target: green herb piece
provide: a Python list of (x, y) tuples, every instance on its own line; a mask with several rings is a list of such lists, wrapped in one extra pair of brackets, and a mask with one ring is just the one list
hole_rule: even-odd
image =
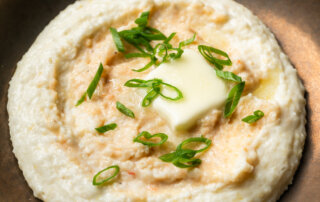
[[(192, 151), (196, 153), (199, 153), (206, 150), (207, 149), (208, 149), (211, 144), (212, 141), (208, 139), (203, 137), (203, 136), (199, 137), (195, 137), (184, 140), (183, 142), (179, 144), (177, 148), (177, 152), (184, 153), (181, 151)], [(184, 146), (191, 143), (196, 143), (194, 142), (204, 143), (206, 146), (203, 148), (198, 150), (184, 149), (183, 146)]]
[(145, 12), (143, 12), (140, 17), (135, 20), (135, 22), (139, 27), (143, 27), (147, 26), (149, 14), (151, 12), (147, 11)]
[(165, 86), (169, 89), (171, 89), (171, 90), (176, 92), (177, 94), (177, 96), (172, 98), (172, 97), (167, 96), (163, 94), (161, 90), (159, 92), (160, 95), (165, 98), (169, 100), (175, 101), (179, 100), (183, 98), (183, 95), (181, 91), (176, 87), (167, 83), (162, 82), (161, 84), (164, 86)]
[(86, 91), (78, 101), (77, 100), (76, 106), (78, 106), (82, 103), (83, 103), (86, 97), (87, 94), (90, 100), (91, 99), (94, 92), (96, 88), (101, 77), (103, 70), (103, 66), (101, 62), (99, 66), (99, 67), (94, 77)]
[[(112, 179), (119, 173), (120, 169), (118, 165), (114, 165), (109, 167), (108, 167), (98, 172), (93, 178), (93, 185), (98, 186), (103, 184)], [(97, 179), (100, 175), (110, 169), (114, 169), (115, 170), (113, 174), (111, 176), (104, 179), (100, 181), (97, 180)]]
[(179, 48), (181, 48), (190, 44), (193, 43), (196, 37), (196, 33), (192, 36), (194, 37), (190, 37), (192, 38), (186, 40), (179, 43)]
[(155, 81), (151, 80), (148, 80), (148, 81), (140, 79), (130, 79), (132, 80), (128, 80), (124, 85), (124, 86), (129, 87), (134, 87), (141, 88), (148, 87), (152, 87), (152, 83)]
[[(188, 168), (197, 166), (201, 164), (201, 160), (196, 158), (193, 158), (196, 154), (204, 151), (209, 148), (212, 142), (212, 141), (202, 136), (201, 137), (197, 137), (191, 138), (185, 140), (177, 146), (176, 151), (171, 153), (166, 154), (159, 157), (162, 161), (169, 162), (173, 163), (176, 167), (183, 168)], [(200, 149), (196, 150), (183, 148), (186, 144), (192, 143), (196, 143), (194, 142), (204, 143), (206, 146)]]
[[(198, 48), (199, 51), (205, 59), (214, 65), (217, 69), (221, 70), (223, 69), (223, 65), (230, 66), (232, 65), (232, 63), (228, 55), (228, 54), (221, 50), (208, 46), (203, 45), (199, 45)], [(226, 58), (225, 60), (219, 59), (213, 56), (212, 53), (214, 53), (218, 55), (222, 56)]]
[(169, 44), (172, 39), (176, 34), (176, 32), (174, 32), (170, 34), (168, 38), (167, 36), (167, 39), (162, 43)]
[(116, 103), (116, 108), (122, 113), (129, 117), (134, 118), (135, 118), (135, 116), (133, 112), (124, 105), (118, 101)]
[(84, 102), (87, 95), (86, 91), (77, 102), (75, 106), (78, 106)]
[(162, 33), (158, 30), (154, 28), (150, 27), (146, 27), (144, 31), (141, 34), (144, 38), (150, 41), (155, 40), (166, 40), (167, 37)]
[(152, 90), (151, 89), (143, 99), (142, 102), (142, 106), (144, 107), (148, 107), (152, 102), (159, 94), (158, 92), (153, 89)]
[[(160, 145), (167, 141), (168, 137), (167, 135), (163, 133), (159, 133), (152, 135), (148, 132), (146, 131), (141, 132), (133, 141), (136, 142), (138, 142), (144, 145), (151, 147)], [(158, 137), (161, 138), (160, 142), (154, 143), (156, 142), (150, 142), (142, 140), (141, 141), (141, 137), (143, 137), (148, 140), (152, 139), (150, 138), (154, 138)]]
[(250, 115), (242, 119), (242, 121), (247, 123), (250, 124), (251, 124), (257, 121), (263, 117), (264, 115), (264, 114), (261, 110), (258, 110), (254, 111), (253, 115)]
[(122, 42), (119, 34), (116, 29), (111, 27), (110, 30), (111, 34), (116, 46), (118, 51), (123, 52), (125, 51), (124, 46)]
[[(179, 156), (174, 152), (175, 153), (166, 154), (167, 156), (164, 155), (158, 158), (166, 162), (174, 163), (172, 164), (176, 166), (176, 167), (183, 168), (188, 168), (195, 167), (201, 164), (201, 159), (193, 158), (184, 158)], [(171, 158), (174, 160), (169, 161), (169, 158)]]
[(129, 59), (129, 58), (144, 57), (149, 57), (152, 55), (145, 53), (129, 53), (125, 55), (125, 58)]
[[(144, 98), (142, 102), (142, 106), (145, 107), (149, 106), (155, 98), (159, 95), (164, 98), (170, 100), (175, 101), (179, 100), (183, 98), (183, 94), (182, 93), (178, 88), (170, 84), (164, 82), (160, 79), (155, 78), (150, 80), (134, 79), (128, 80), (124, 85), (128, 87), (145, 88), (146, 88), (150, 89), (147, 94)], [(176, 92), (177, 95), (175, 97), (171, 97), (164, 94), (163, 91), (164, 87), (168, 90)]]
[(245, 83), (246, 82), (241, 82), (233, 87), (230, 91), (228, 95), (225, 107), (224, 113), (224, 117), (229, 117), (234, 111), (240, 99), (242, 93), (244, 89)]
[(145, 71), (146, 70), (150, 68), (154, 63), (155, 62), (151, 61), (150, 62), (143, 67), (144, 68), (136, 69), (132, 69), (132, 71), (139, 72)]
[[(153, 51), (152, 57), (153, 55), (154, 60), (153, 60), (155, 65), (159, 66), (162, 63), (167, 61), (168, 57), (168, 50), (171, 46), (168, 44), (164, 43), (160, 43), (156, 45)], [(159, 61), (159, 57), (163, 59), (160, 61)]]
[(147, 50), (148, 51), (153, 51), (153, 49), (150, 43), (153, 40), (166, 40), (167, 38), (165, 35), (158, 30), (154, 28), (147, 26), (148, 22), (149, 12), (143, 12), (140, 16), (140, 17), (135, 20), (135, 23), (139, 26), (133, 28), (129, 30), (125, 30), (118, 32), (120, 37), (126, 41), (130, 44), (134, 46), (139, 50), (144, 53), (146, 52), (142, 49), (143, 45)]
[(96, 131), (100, 133), (104, 133), (110, 130), (114, 130), (117, 126), (117, 124), (115, 123), (110, 123), (112, 124), (108, 124), (94, 129), (96, 130)]
[(215, 69), (216, 73), (217, 76), (223, 79), (231, 81), (238, 82), (238, 83), (242, 82), (242, 78), (231, 72), (219, 70), (220, 69)]
[[(115, 28), (110, 28), (111, 33), (118, 50), (124, 53), (124, 48), (121, 39), (125, 40), (127, 42), (132, 45), (140, 51), (140, 53), (131, 53), (125, 54), (125, 58), (148, 57), (151, 59), (144, 67), (137, 69), (131, 69), (136, 72), (140, 72), (144, 71), (148, 69), (154, 65), (159, 66), (159, 65), (172, 59), (172, 60), (180, 58), (183, 53), (182, 47), (191, 44), (195, 40), (196, 34), (194, 34), (192, 38), (186, 40), (179, 43), (179, 48), (173, 48), (170, 42), (177, 33), (172, 33), (168, 38), (161, 32), (159, 30), (152, 27), (148, 26), (148, 20), (150, 12), (148, 11), (142, 13), (139, 18), (134, 21), (138, 25), (129, 30), (125, 30), (118, 32)], [(152, 41), (161, 41), (162, 39), (163, 43), (159, 43), (153, 48), (150, 43)]]
[(182, 55), (184, 51), (180, 48), (170, 48), (172, 49), (168, 49), (168, 52), (169, 58), (173, 59), (173, 60), (181, 58)]

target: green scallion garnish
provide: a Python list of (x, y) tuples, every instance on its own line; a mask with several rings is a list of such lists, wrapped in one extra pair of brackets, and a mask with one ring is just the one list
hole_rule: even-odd
[(167, 36), (167, 39), (162, 43), (169, 44), (172, 39), (176, 34), (176, 32), (174, 32), (170, 34), (168, 38)]
[[(159, 95), (164, 98), (170, 100), (175, 101), (179, 100), (183, 98), (183, 94), (182, 93), (178, 88), (174, 86), (164, 82), (160, 79), (155, 78), (150, 80), (134, 79), (128, 80), (124, 85), (128, 87), (145, 88), (149, 89), (148, 93), (147, 94), (144, 98), (142, 102), (142, 106), (145, 107), (149, 106), (155, 98)], [(163, 93), (163, 89), (166, 89), (170, 91), (174, 91), (176, 93), (176, 97), (172, 97), (168, 96)]]
[[(199, 45), (198, 48), (199, 51), (205, 59), (214, 65), (217, 69), (222, 70), (224, 65), (231, 66), (232, 64), (232, 63), (227, 53), (221, 50), (208, 46), (203, 45)], [(226, 58), (225, 60), (219, 59), (213, 56), (212, 53), (214, 53), (218, 55), (222, 56)]]
[(135, 20), (135, 22), (139, 27), (143, 27), (147, 26), (148, 20), (148, 19), (150, 12), (148, 11), (144, 12), (143, 12), (140, 17)]
[(150, 68), (154, 63), (155, 62), (151, 60), (150, 62), (143, 67), (139, 69), (132, 69), (132, 71), (139, 72), (145, 71), (146, 70)]
[(77, 106), (78, 106), (82, 103), (83, 103), (87, 95), (88, 95), (89, 99), (91, 99), (94, 92), (96, 88), (101, 77), (103, 70), (103, 66), (101, 62), (99, 66), (99, 67), (94, 77), (86, 91), (77, 102), (76, 105)]
[[(136, 142), (140, 143), (147, 146), (151, 147), (160, 145), (167, 141), (168, 137), (167, 135), (163, 133), (159, 133), (152, 135), (148, 132), (147, 131), (143, 131), (136, 137), (135, 137), (133, 141)], [(141, 139), (142, 137), (146, 139), (146, 140), (150, 140), (152, 138), (161, 138), (161, 140), (159, 142), (145, 141)]]
[(219, 70), (220, 69), (215, 69), (216, 73), (217, 76), (223, 79), (230, 81), (238, 82), (238, 83), (242, 82), (242, 78), (231, 72)]
[[(225, 71), (223, 71), (223, 66), (225, 65), (229, 66), (233, 65), (227, 53), (221, 50), (208, 46), (203, 45), (199, 45), (198, 48), (199, 51), (206, 60), (215, 66), (216, 75), (221, 78), (225, 80), (236, 82), (239, 83), (233, 87), (229, 92), (225, 107), (224, 113), (224, 117), (230, 117), (231, 115), (234, 111), (239, 101), (245, 85), (245, 82), (242, 81), (242, 78), (231, 72)], [(213, 53), (226, 58), (225, 60), (219, 59), (215, 57), (214, 57), (212, 53)]]
[(124, 105), (118, 101), (116, 103), (116, 107), (120, 112), (129, 117), (134, 118), (135, 118), (135, 116), (133, 112), (128, 108)]
[[(197, 137), (191, 138), (185, 140), (177, 146), (176, 151), (171, 153), (166, 154), (159, 157), (162, 161), (169, 162), (173, 163), (176, 166), (180, 168), (188, 168), (197, 166), (201, 164), (201, 160), (196, 158), (193, 158), (196, 154), (204, 151), (209, 148), (212, 142), (212, 141), (202, 136), (201, 137)], [(196, 143), (194, 142), (203, 143), (207, 146), (197, 150), (195, 150), (187, 148), (182, 148), (186, 145), (190, 143)]]
[(111, 34), (116, 46), (118, 51), (123, 52), (125, 51), (124, 46), (122, 42), (119, 34), (116, 29), (111, 27), (110, 30)]
[[(175, 97), (170, 97), (163, 94), (161, 89), (159, 91), (160, 96), (161, 96), (166, 99), (170, 100), (175, 101), (179, 100), (183, 98), (183, 95), (181, 91), (176, 87), (167, 83), (162, 82), (159, 84), (163, 86), (159, 87), (159, 88), (166, 88), (171, 91), (175, 91), (177, 94), (177, 96)], [(155, 87), (154, 88), (155, 90)]]
[(110, 130), (114, 130), (117, 126), (117, 124), (115, 123), (110, 123), (112, 124), (108, 124), (94, 129), (96, 130), (96, 131), (100, 133), (104, 133)]
[(240, 99), (242, 93), (244, 89), (245, 83), (246, 82), (241, 82), (233, 87), (230, 91), (227, 98), (224, 113), (224, 117), (229, 117), (234, 111)]
[[(141, 52), (129, 53), (125, 54), (126, 58), (144, 57), (148, 57), (151, 59), (143, 68), (133, 69), (133, 71), (140, 72), (144, 71), (148, 69), (154, 65), (159, 66), (159, 65), (172, 59), (172, 60), (180, 58), (183, 53), (182, 47), (186, 46), (190, 44), (195, 40), (196, 34), (194, 34), (191, 38), (184, 41), (180, 42), (178, 48), (174, 48), (170, 43), (171, 39), (175, 36), (176, 33), (172, 33), (168, 38), (163, 33), (156, 29), (152, 27), (148, 26), (148, 20), (150, 12), (148, 11), (142, 13), (139, 18), (134, 21), (138, 25), (129, 30), (124, 30), (119, 32), (113, 28), (109, 28), (116, 46), (119, 51), (124, 52), (125, 49), (121, 40), (124, 40), (135, 47), (135, 48)], [(164, 41), (159, 43), (154, 47), (150, 44), (153, 41)]]
[(151, 104), (154, 99), (158, 97), (159, 93), (153, 89), (152, 90), (151, 89), (143, 99), (141, 104), (143, 107), (147, 107)]
[[(112, 179), (119, 173), (120, 169), (118, 165), (115, 165), (108, 167), (98, 172), (93, 178), (93, 185), (98, 186), (103, 184), (111, 180)], [(97, 177), (98, 179), (100, 175), (110, 169), (114, 169), (114, 173), (109, 177), (106, 178), (99, 181), (98, 181)]]
[(250, 115), (242, 119), (242, 121), (247, 123), (250, 124), (254, 123), (260, 119), (264, 116), (264, 114), (261, 110), (257, 110), (255, 111), (254, 111), (253, 115)]
[(196, 34), (194, 34), (192, 38), (191, 36), (191, 38), (186, 40), (179, 43), (179, 48), (181, 48), (185, 46), (189, 45), (194, 42), (195, 38), (196, 38)]

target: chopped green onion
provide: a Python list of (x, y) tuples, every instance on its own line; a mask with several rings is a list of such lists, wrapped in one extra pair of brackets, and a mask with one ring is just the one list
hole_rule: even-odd
[(190, 44), (193, 43), (196, 37), (196, 33), (192, 36), (194, 37), (190, 37), (192, 38), (186, 40), (179, 43), (179, 48), (181, 48)]
[[(132, 141), (137, 142), (150, 147), (155, 146), (157, 146), (162, 144), (167, 141), (168, 137), (167, 135), (163, 133), (159, 133), (152, 135), (148, 132), (146, 131), (141, 132), (135, 139), (134, 137), (134, 140)], [(161, 141), (157, 143), (144, 141), (145, 140), (141, 140), (141, 137), (143, 137), (148, 140), (152, 138), (158, 137), (161, 138)]]
[(86, 91), (78, 101), (77, 100), (76, 106), (79, 106), (83, 101), (84, 103), (84, 101), (86, 97), (87, 94), (90, 100), (91, 99), (94, 92), (96, 88), (101, 77), (103, 70), (103, 66), (101, 62), (99, 66), (99, 67), (94, 77)]
[(151, 89), (143, 99), (142, 102), (142, 106), (144, 107), (148, 107), (152, 102), (159, 94), (158, 92), (153, 89), (152, 90)]
[(198, 153), (204, 151), (209, 148), (209, 145), (210, 147), (212, 141), (208, 139), (203, 137), (203, 136), (199, 137), (193, 137), (185, 140), (181, 143), (179, 144), (177, 148), (177, 152), (186, 151), (192, 150), (190, 149), (186, 149), (182, 148), (183, 146), (187, 144), (196, 142), (203, 143), (206, 145), (204, 148), (197, 150), (193, 150), (193, 152)]
[(86, 91), (77, 102), (75, 106), (78, 106), (84, 102), (87, 94)]
[[(93, 185), (98, 186), (103, 184), (112, 179), (119, 173), (120, 169), (118, 165), (114, 165), (109, 167), (108, 167), (98, 172), (93, 178)], [(99, 181), (97, 179), (102, 173), (110, 169), (114, 169), (115, 170), (113, 174), (111, 176), (104, 179), (103, 180)]]
[(188, 168), (195, 167), (201, 164), (201, 159), (193, 158), (184, 158), (180, 156), (177, 155), (176, 152), (174, 152), (172, 153), (166, 154), (160, 157), (159, 157), (162, 161), (174, 163), (172, 164), (176, 166), (176, 167), (183, 168)]
[(169, 43), (176, 34), (176, 32), (174, 32), (170, 34), (169, 37), (162, 43), (168, 44), (169, 44)]
[(151, 61), (150, 62), (143, 67), (144, 68), (136, 69), (132, 69), (132, 71), (139, 72), (145, 71), (146, 70), (150, 68), (154, 63), (155, 62)]
[(129, 117), (134, 118), (135, 118), (135, 116), (133, 112), (124, 105), (118, 101), (116, 103), (116, 108), (122, 113)]
[(126, 54), (125, 57), (125, 58), (129, 59), (129, 58), (144, 57), (149, 57), (152, 55), (145, 53), (128, 53), (130, 54)]
[(224, 117), (229, 117), (234, 111), (240, 99), (240, 98), (245, 86), (245, 82), (241, 82), (233, 87), (230, 91), (228, 95), (225, 107), (224, 113)]
[[(182, 47), (191, 44), (195, 40), (196, 34), (194, 34), (192, 38), (186, 40), (179, 43), (179, 48), (173, 48), (170, 42), (177, 33), (172, 33), (168, 38), (161, 32), (157, 29), (148, 26), (148, 20), (150, 12), (148, 11), (142, 13), (139, 18), (136, 19), (135, 22), (138, 26), (133, 28), (129, 30), (125, 30), (118, 32), (115, 28), (110, 28), (111, 33), (117, 48), (119, 51), (124, 52), (125, 50), (121, 38), (127, 42), (137, 48), (141, 53), (131, 53), (125, 54), (125, 58), (148, 57), (150, 58), (150, 62), (143, 67), (139, 69), (132, 69), (136, 72), (141, 72), (147, 70), (153, 65), (159, 66), (161, 64), (168, 61), (168, 59), (176, 59), (180, 58), (183, 53)], [(154, 40), (163, 40), (163, 43), (159, 43), (153, 48), (150, 43), (150, 42)], [(160, 61), (158, 57), (162, 58)]]
[(114, 130), (117, 126), (117, 124), (115, 123), (110, 123), (112, 124), (108, 124), (94, 129), (96, 130), (96, 131), (100, 133), (104, 133), (110, 130)]
[(167, 96), (163, 94), (161, 90), (159, 92), (160, 95), (165, 98), (169, 100), (170, 100), (174, 101), (179, 100), (183, 98), (183, 94), (182, 93), (178, 88), (167, 83), (162, 82), (161, 84), (164, 86), (166, 86), (172, 90), (176, 92), (177, 92), (177, 96), (172, 98), (172, 97)]
[(177, 158), (173, 163), (176, 167), (182, 168), (186, 168), (195, 167), (201, 164), (201, 159), (191, 159), (180, 157), (181, 158)]
[(150, 13), (148, 10), (147, 12), (143, 12), (140, 17), (135, 20), (135, 22), (139, 27), (143, 27), (147, 26), (149, 14)]
[(139, 18), (136, 19), (135, 22), (138, 26), (133, 28), (129, 30), (125, 30), (118, 32), (119, 36), (130, 44), (134, 46), (143, 53), (144, 51), (141, 46), (144, 46), (147, 50), (148, 51), (153, 51), (153, 49), (151, 45), (150, 46), (150, 41), (155, 40), (166, 40), (167, 38), (165, 35), (158, 30), (154, 28), (150, 27), (147, 26), (148, 23), (149, 11), (142, 13)]
[(116, 29), (111, 27), (110, 30), (111, 34), (116, 46), (118, 51), (123, 52), (125, 51), (124, 46), (122, 42), (119, 34)]
[[(128, 80), (124, 85), (128, 87), (146, 88), (150, 89), (147, 94), (144, 98), (142, 102), (142, 106), (145, 107), (149, 106), (155, 98), (159, 95), (166, 99), (170, 100), (175, 101), (179, 100), (183, 98), (183, 94), (182, 93), (178, 88), (174, 86), (164, 82), (160, 79), (155, 78), (150, 80), (134, 79)], [(164, 95), (162, 91), (164, 87), (168, 89), (177, 93), (177, 97), (170, 97), (166, 95)]]
[(132, 80), (128, 80), (124, 85), (124, 86), (129, 87), (136, 87), (140, 88), (147, 87), (152, 87), (152, 82), (150, 82), (140, 79), (130, 79)]
[[(196, 154), (204, 151), (209, 148), (212, 142), (212, 141), (202, 136), (201, 137), (197, 137), (191, 138), (185, 140), (177, 146), (176, 151), (171, 153), (166, 154), (159, 157), (162, 161), (169, 162), (173, 163), (176, 167), (183, 168), (188, 168), (197, 166), (201, 164), (201, 160), (196, 158), (193, 158)], [(196, 150), (190, 149), (184, 149), (183, 146), (193, 142), (197, 142), (206, 144), (206, 146), (201, 149)]]
[[(232, 63), (228, 55), (228, 54), (221, 50), (208, 46), (203, 45), (199, 45), (198, 48), (199, 51), (205, 59), (214, 65), (217, 69), (221, 70), (223, 69), (223, 65), (231, 66), (232, 64)], [(212, 52), (216, 54), (224, 57), (228, 59), (225, 60), (219, 59), (213, 56), (212, 53)]]
[[(182, 50), (184, 49), (178, 48), (172, 48), (167, 50), (169, 51), (167, 52), (171, 51), (173, 52), (169, 53), (169, 57), (172, 59), (177, 59), (181, 57), (184, 51)], [(174, 52), (175, 50), (176, 52), (176, 53)]]
[[(162, 43), (160, 43), (156, 45), (153, 52), (153, 57), (155, 57), (153, 58), (162, 57), (162, 60), (156, 63), (154, 63), (158, 66), (162, 63), (167, 61), (168, 53), (168, 44)], [(157, 58), (156, 60), (158, 60)]]
[(242, 78), (231, 72), (225, 71), (220, 70), (216, 68), (215, 71), (216, 71), (216, 75), (221, 78), (227, 80), (237, 82), (239, 83), (242, 82)]
[(242, 119), (242, 121), (247, 123), (250, 124), (251, 124), (257, 121), (263, 117), (264, 115), (264, 114), (261, 110), (258, 110), (254, 111), (253, 115), (250, 115)]

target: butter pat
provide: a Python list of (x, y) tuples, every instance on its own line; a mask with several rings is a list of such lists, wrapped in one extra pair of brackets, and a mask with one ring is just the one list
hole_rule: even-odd
[(191, 127), (204, 113), (213, 108), (220, 108), (227, 98), (227, 88), (225, 82), (221, 79), (217, 77), (213, 67), (208, 64), (201, 54), (189, 49), (185, 49), (181, 58), (167, 63), (162, 64), (147, 75), (146, 79), (152, 79), (157, 78), (161, 79), (165, 82), (174, 86), (182, 91), (184, 99), (177, 101), (172, 101), (165, 99), (160, 96), (153, 101), (152, 106), (160, 115), (167, 119), (174, 130), (185, 130)]

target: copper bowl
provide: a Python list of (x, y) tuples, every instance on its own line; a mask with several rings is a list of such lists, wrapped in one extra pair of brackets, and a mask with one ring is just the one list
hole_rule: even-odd
[[(280, 202), (299, 201), (317, 202), (320, 201), (320, 102), (320, 87), (316, 84), (320, 83), (320, 0), (306, 0), (302, 1), (286, 0), (236, 0), (253, 11), (272, 31), (295, 67), (306, 88), (307, 110), (307, 137), (302, 159), (292, 184), (279, 200)], [(1, 100), (0, 105), (0, 131), (2, 131), (0, 138), (0, 201), (12, 202), (23, 201), (39, 201), (41, 200), (35, 199), (22, 174), (12, 151), (12, 146), (10, 139), (8, 124), (8, 115), (6, 109), (8, 83), (14, 72), (16, 64), (31, 45), (37, 36), (42, 30), (57, 13), (76, 0), (0, 0), (0, 72), (0, 96)]]

